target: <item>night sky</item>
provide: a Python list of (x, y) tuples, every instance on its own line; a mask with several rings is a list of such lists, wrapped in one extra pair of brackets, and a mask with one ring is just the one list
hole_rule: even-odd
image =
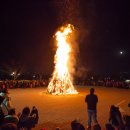
[[(62, 11), (59, 7), (61, 3), (58, 3), (58, 0), (43, 0), (41, 1), (24, 2), (22, 1), (6, 1), (0, 4), (2, 8), (1, 23), (1, 31), (2, 33), (0, 41), (1, 46), (0, 49), (0, 65), (8, 63), (12, 60), (24, 63), (30, 69), (35, 70), (39, 68), (46, 74), (51, 74), (53, 71), (53, 59), (55, 52), (54, 45), (53, 36), (57, 29), (62, 24), (63, 20), (60, 20), (59, 15), (62, 15)], [(129, 6), (127, 0), (121, 1), (123, 0), (80, 0), (79, 5), (79, 9), (76, 9), (76, 12), (79, 11), (79, 15), (74, 22), (75, 26), (81, 23), (83, 24), (82, 40), (79, 39), (79, 45), (80, 51), (78, 54), (80, 65), (89, 71), (95, 72), (99, 74), (108, 74), (124, 72), (130, 72), (130, 11)], [(65, 22), (70, 20), (67, 17)], [(118, 52), (123, 51), (122, 55)], [(62, 1), (68, 1), (64, 0)]]

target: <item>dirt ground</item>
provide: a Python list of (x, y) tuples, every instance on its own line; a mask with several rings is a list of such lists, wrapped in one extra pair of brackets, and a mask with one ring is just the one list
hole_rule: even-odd
[[(87, 123), (87, 116), (86, 105), (84, 100), (87, 93), (88, 94), (89, 93), (89, 89), (90, 87), (81, 86), (77, 86), (76, 89), (78, 90), (79, 94), (75, 95), (65, 95), (55, 96), (47, 94), (46, 93), (46, 88), (37, 88), (17, 89), (13, 89), (9, 90), (12, 101), (13, 106), (16, 108), (17, 112), (21, 112), (22, 110), (25, 106), (29, 106), (31, 109), (34, 105), (35, 106), (37, 107), (39, 111), (39, 115), (40, 119), (39, 120), (39, 124), (33, 129), (35, 130), (39, 130), (42, 128), (46, 128), (46, 130), (55, 130), (56, 126), (61, 128), (61, 130), (71, 130), (71, 126), (70, 125), (71, 121), (77, 118), (80, 119), (81, 123), (86, 127)], [(102, 130), (105, 128), (105, 123), (108, 123), (108, 118), (110, 105), (114, 104), (115, 105), (119, 105), (122, 114), (130, 114), (130, 107), (129, 109), (128, 104), (130, 101), (130, 89), (107, 88), (103, 87), (95, 87), (95, 92), (98, 96), (99, 100), (97, 109), (98, 111), (98, 121), (101, 126), (102, 126)]]

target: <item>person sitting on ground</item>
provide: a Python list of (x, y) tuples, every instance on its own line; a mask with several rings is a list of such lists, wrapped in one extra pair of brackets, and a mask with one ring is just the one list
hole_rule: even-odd
[(119, 110), (119, 107), (117, 107), (113, 105), (112, 105), (110, 109), (110, 113), (109, 122), (116, 128), (120, 130), (122, 130), (124, 127), (124, 125), (121, 113)]
[(84, 126), (80, 123), (79, 119), (76, 119), (71, 122), (71, 126), (72, 130), (85, 130)]
[(35, 126), (38, 122), (39, 117), (38, 114), (38, 110), (34, 107), (33, 106), (32, 110), (30, 114), (30, 108), (29, 107), (25, 107), (22, 112), (21, 116), (19, 117), (18, 128), (26, 128), (27, 130), (31, 130), (31, 128), (35, 127)]
[(0, 96), (0, 125), (2, 125), (4, 120), (4, 114), (2, 110), (1, 103), (3, 102), (4, 98), (5, 97)]
[(125, 130), (130, 130), (130, 116), (128, 115), (124, 115), (123, 120), (124, 118), (125, 126)]
[(19, 120), (18, 116), (16, 115), (15, 108), (11, 108), (8, 113), (8, 115), (4, 117), (4, 122), (7, 123), (13, 123), (17, 125), (17, 124)]
[(16, 124), (11, 123), (7, 123), (3, 125), (2, 125), (0, 129), (1, 130), (18, 130)]
[(101, 127), (98, 123), (93, 126), (93, 130), (101, 130)]
[[(130, 130), (130, 115), (123, 115), (124, 122), (125, 126), (125, 130)], [(129, 102), (128, 107), (130, 107), (130, 103)]]
[(4, 114), (4, 115), (8, 115), (9, 108), (10, 110), (12, 108), (11, 99), (9, 96), (8, 90), (7, 89), (3, 89), (0, 94), (0, 96), (4, 97), (4, 99), (2, 103), (1, 102), (1, 107)]
[(110, 123), (106, 123), (108, 124), (105, 124), (106, 130), (115, 130), (115, 129)]

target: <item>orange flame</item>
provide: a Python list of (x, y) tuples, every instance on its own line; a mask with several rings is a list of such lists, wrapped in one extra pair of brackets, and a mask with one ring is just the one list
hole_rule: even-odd
[(66, 25), (68, 26), (62, 27), (61, 27), (59, 31), (56, 32), (55, 37), (56, 35), (57, 46), (57, 50), (55, 56), (55, 62), (54, 60), (55, 66), (52, 78), (48, 86), (48, 92), (55, 95), (64, 94), (75, 94), (79, 93), (75, 90), (71, 80), (71, 76), (69, 72), (70, 52), (71, 54), (72, 49), (70, 45), (69, 40), (74, 28), (71, 24)]

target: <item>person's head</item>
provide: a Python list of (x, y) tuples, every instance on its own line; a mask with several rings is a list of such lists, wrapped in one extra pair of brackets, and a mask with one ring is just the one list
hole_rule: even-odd
[(13, 123), (5, 123), (1, 128), (1, 130), (17, 130), (17, 126)]
[(10, 110), (9, 108), (8, 115), (15, 115), (16, 113), (15, 112), (15, 108), (11, 108)]
[(4, 98), (3, 96), (0, 96), (0, 104), (3, 102)]
[(101, 126), (99, 124), (95, 124), (93, 127), (93, 130), (101, 130)]
[(5, 87), (4, 90), (3, 88), (1, 92), (7, 94), (9, 93), (7, 89)]
[(29, 107), (25, 107), (22, 112), (23, 115), (29, 115), (30, 113), (30, 108)]
[(90, 94), (94, 94), (94, 90), (95, 92), (94, 88), (90, 88)]
[(117, 107), (113, 105), (112, 104), (110, 110), (113, 111), (119, 111), (119, 107)]

